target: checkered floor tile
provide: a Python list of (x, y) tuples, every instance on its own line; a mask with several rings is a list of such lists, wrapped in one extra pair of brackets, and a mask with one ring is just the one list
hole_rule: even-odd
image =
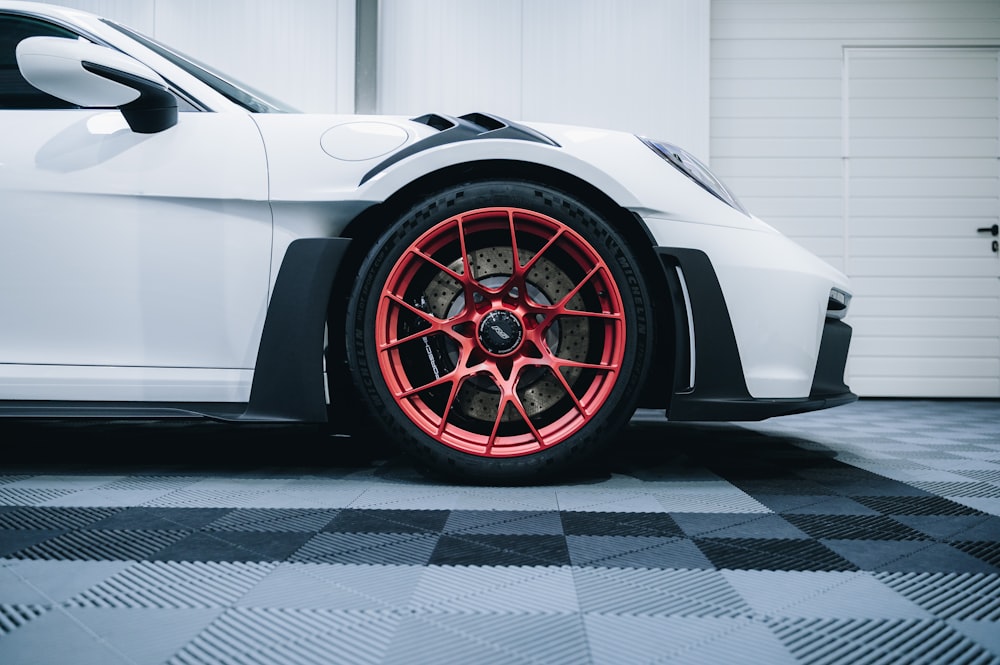
[(0, 662), (9, 665), (429, 663), (845, 663), (1000, 663), (1000, 403), (994, 401), (864, 400), (836, 409), (748, 424), (670, 424), (651, 412), (639, 412), (606, 463), (559, 485), (508, 488), (443, 485), (422, 477), (380, 442), (282, 430), (153, 424), (0, 424), (6, 460), (0, 468)]

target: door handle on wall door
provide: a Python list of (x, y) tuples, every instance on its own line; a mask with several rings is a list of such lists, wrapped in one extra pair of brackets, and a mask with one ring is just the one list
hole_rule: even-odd
[(987, 227), (982, 227), (977, 229), (978, 233), (988, 232), (992, 234), (990, 235), (996, 236), (1000, 235), (1000, 225), (996, 224), (991, 225), (993, 226)]

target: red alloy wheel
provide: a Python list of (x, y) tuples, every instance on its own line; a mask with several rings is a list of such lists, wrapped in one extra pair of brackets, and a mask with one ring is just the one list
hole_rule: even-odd
[(410, 422), (438, 442), (465, 453), (491, 458), (518, 457), (549, 449), (582, 430), (608, 400), (620, 374), (626, 346), (626, 323), (621, 293), (611, 271), (598, 252), (576, 230), (545, 214), (517, 207), (486, 207), (456, 215), (433, 225), (407, 247), (394, 264), (377, 298), (375, 341), (378, 368), (392, 399)]

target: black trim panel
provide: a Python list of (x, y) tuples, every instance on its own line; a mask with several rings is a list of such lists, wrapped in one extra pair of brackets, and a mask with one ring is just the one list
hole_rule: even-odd
[(238, 420), (246, 407), (246, 403), (188, 403), (160, 402), (113, 402), (91, 401), (33, 401), (11, 400), (0, 402), (0, 418), (52, 418), (56, 419), (71, 418), (103, 420), (112, 419), (146, 419), (150, 420), (173, 419), (196, 419), (211, 418), (219, 420)]
[(429, 114), (412, 119), (436, 129), (440, 132), (424, 138), (398, 151), (378, 164), (363, 176), (359, 184), (363, 184), (393, 164), (419, 152), (445, 144), (478, 139), (515, 139), (542, 143), (558, 147), (558, 143), (538, 131), (503, 118), (485, 113), (471, 113), (459, 117), (455, 117), (438, 114)]
[(324, 353), (323, 339), (331, 288), (336, 274), (350, 242), (348, 238), (314, 238), (293, 240), (286, 251), (267, 312), (257, 359), (249, 405), (240, 420), (327, 422), (327, 410), (323, 368)]
[(839, 395), (851, 392), (843, 380), (852, 334), (852, 328), (841, 320), (833, 319), (827, 319), (825, 323), (817, 363), (810, 395), (810, 398), (819, 398), (830, 395)]
[[(675, 391), (668, 409), (668, 418), (672, 421), (757, 421), (772, 417), (822, 409), (856, 401), (857, 397), (842, 383), (851, 333), (850, 327), (841, 321), (828, 320), (824, 328), (815, 375), (809, 398), (763, 399), (751, 397), (747, 388), (730, 316), (718, 279), (710, 260), (703, 251), (686, 248), (657, 247), (656, 251), (672, 284), (678, 282), (674, 267), (679, 266), (683, 272), (689, 296), (695, 339), (695, 383), (693, 388), (687, 386), (689, 373), (687, 359), (690, 355), (690, 344), (678, 344), (678, 360), (674, 380)], [(678, 340), (688, 340), (687, 321), (683, 301), (674, 295)]]
[(132, 130), (137, 133), (157, 133), (178, 124), (178, 111), (177, 100), (167, 88), (138, 76), (94, 63), (83, 61), (82, 66), (86, 71), (133, 89), (141, 93), (137, 99), (118, 107)]

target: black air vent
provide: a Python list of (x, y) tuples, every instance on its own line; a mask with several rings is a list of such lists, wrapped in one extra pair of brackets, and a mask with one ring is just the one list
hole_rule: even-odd
[(444, 131), (456, 126), (456, 124), (450, 120), (438, 114), (428, 114), (412, 119), (415, 122), (422, 123), (440, 131)]
[(486, 131), (492, 131), (504, 128), (509, 125), (499, 119), (499, 118), (481, 113), (470, 113), (459, 117), (461, 119), (481, 127)]
[(410, 144), (391, 155), (376, 166), (363, 177), (359, 184), (364, 183), (393, 164), (421, 151), (437, 146), (464, 141), (483, 139), (511, 139), (541, 143), (556, 147), (560, 145), (547, 136), (531, 128), (490, 114), (476, 112), (457, 117), (447, 116), (439, 114), (427, 114), (411, 119), (436, 129), (440, 133), (429, 136)]

